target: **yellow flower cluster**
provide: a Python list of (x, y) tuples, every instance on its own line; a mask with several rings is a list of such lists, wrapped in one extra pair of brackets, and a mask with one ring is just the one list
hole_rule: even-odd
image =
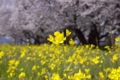
[(23, 79), (26, 75), (25, 72), (21, 72), (18, 77), (19, 79)]
[(62, 80), (59, 75), (60, 74), (53, 73), (52, 75), (52, 79), (50, 80)]
[(8, 77), (12, 77), (15, 76), (15, 72), (17, 68), (20, 63), (20, 61), (19, 60), (11, 59), (13, 60), (9, 60), (8, 64), (8, 68), (7, 73), (9, 73)]
[(0, 57), (1, 59), (4, 55), (4, 52), (2, 50), (0, 53)]
[[(49, 34), (49, 38), (46, 39), (54, 44), (58, 45), (64, 43), (64, 42), (69, 35), (70, 37), (71, 32), (67, 29), (66, 30), (66, 35), (65, 37), (63, 32), (61, 33), (58, 31), (54, 32), (54, 36), (50, 35)], [(69, 43), (72, 45), (74, 45), (74, 43), (73, 39), (70, 39)]]
[(116, 37), (115, 39), (115, 43), (116, 45), (120, 44), (120, 37)]
[(99, 77), (100, 75), (101, 80), (105, 80), (105, 76), (104, 76), (103, 72), (99, 72)]
[(81, 72), (81, 70), (79, 70), (79, 72), (74, 74), (73, 76), (69, 76), (68, 79), (71, 80), (84, 80), (91, 79), (91, 75), (88, 73), (86, 74)]
[[(0, 50), (1, 56), (0, 61), (2, 61), (2, 63), (0, 63), (0, 79), (11, 80), (119, 80), (120, 78), (120, 54), (120, 48), (119, 46), (114, 49), (110, 49), (109, 45), (104, 48), (108, 50), (104, 50), (104, 51), (96, 47), (96, 48), (92, 45), (78, 46), (74, 46), (64, 45), (56, 46), (53, 44), (45, 44), (38, 46), (18, 45), (20, 46), (8, 45), (0, 45)], [(7, 46), (7, 50), (6, 48)]]
[(108, 77), (112, 80), (120, 80), (120, 67), (116, 68), (118, 69), (111, 68), (110, 70), (110, 74), (109, 72)]

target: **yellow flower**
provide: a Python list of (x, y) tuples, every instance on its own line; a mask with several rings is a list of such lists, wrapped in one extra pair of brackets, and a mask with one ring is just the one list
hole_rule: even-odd
[(10, 66), (14, 65), (15, 61), (14, 59), (9, 61), (9, 66)]
[(64, 33), (62, 32), (61, 34), (59, 31), (55, 31), (57, 32), (54, 32), (54, 36), (56, 37), (54, 37), (51, 35), (50, 34), (48, 39), (47, 37), (47, 40), (57, 45), (61, 44), (62, 43), (66, 40), (66, 37), (64, 37)]
[(101, 72), (99, 72), (99, 75), (102, 80), (105, 80), (105, 77), (103, 73)]
[(103, 70), (107, 73), (109, 73), (111, 70), (111, 68), (108, 68)]
[(41, 75), (42, 75), (46, 72), (46, 68), (42, 68), (42, 70)]
[(117, 46), (120, 42), (120, 37), (116, 37), (115, 39), (115, 43)]
[(65, 61), (68, 63), (70, 63), (74, 60), (73, 59), (71, 56), (68, 58), (69, 59)]
[(2, 50), (0, 53), (0, 57), (1, 59), (4, 55), (4, 52)]
[(74, 74), (73, 79), (76, 80), (80, 80), (85, 79), (85, 74), (80, 71), (82, 70), (79, 70), (79, 72)]
[(67, 75), (66, 73), (63, 74), (65, 78)]
[(111, 60), (113, 63), (118, 60), (119, 56), (118, 54), (114, 54)]
[(75, 43), (73, 39), (71, 38), (69, 42), (70, 45), (74, 45)]
[(117, 42), (119, 42), (120, 41), (120, 37), (116, 37), (115, 40)]
[[(59, 31), (55, 31), (54, 33), (54, 37), (51, 35), (48, 36), (50, 37), (46, 39), (54, 44), (58, 45), (62, 43), (65, 43), (63, 42), (67, 39), (65, 38), (68, 37), (71, 33), (67, 28), (66, 31), (66, 35), (65, 37), (63, 31), (61, 34)], [(72, 44), (74, 44), (74, 40), (73, 42), (71, 38), (70, 44), (74, 45)]]
[(68, 37), (71, 33), (67, 28), (66, 31), (66, 36)]
[(49, 38), (47, 38), (48, 41), (53, 42), (54, 42), (54, 37), (51, 35), (49, 35)]
[(105, 46), (104, 48), (108, 50), (110, 50), (110, 46)]
[(23, 50), (21, 53), (20, 58), (23, 58), (26, 54), (26, 50)]
[(58, 75), (60, 74), (54, 73), (53, 72), (52, 79), (50, 80), (62, 80), (60, 76)]
[(80, 71), (82, 70), (79, 70), (79, 72), (74, 74), (73, 79), (74, 80), (86, 80), (91, 78), (91, 75), (89, 74), (85, 74)]
[(20, 63), (20, 61), (18, 60), (15, 61), (15, 66), (17, 67)]
[(80, 57), (80, 62), (79, 60), (80, 64), (83, 64), (86, 60), (86, 58), (82, 57)]
[(112, 68), (110, 73), (108, 74), (108, 78), (111, 80), (119, 80), (120, 78), (120, 67), (117, 68), (119, 69), (116, 69)]
[(45, 80), (49, 80), (48, 77), (48, 75), (43, 76), (45, 77)]
[(18, 77), (20, 79), (25, 77), (26, 76), (25, 72), (21, 72)]
[(16, 74), (14, 72), (11, 72), (8, 77), (12, 77)]
[(88, 74), (90, 70), (91, 69), (84, 69), (86, 74)]
[(35, 64), (32, 68), (33, 72), (34, 71), (38, 68), (37, 67)]
[(39, 71), (37, 74), (39, 77), (41, 75)]
[(92, 59), (92, 63), (93, 62), (96, 64), (100, 63), (99, 62), (99, 58), (101, 57), (97, 56), (96, 57)]
[(55, 41), (52, 43), (59, 45), (57, 44), (63, 43), (66, 39), (66, 37), (64, 37), (64, 33), (60, 33), (59, 35), (55, 37)]
[(25, 58), (28, 60), (29, 60), (32, 58), (30, 57)]
[(49, 66), (52, 71), (55, 67), (55, 63), (54, 65), (53, 63)]
[(87, 76), (86, 74), (86, 79), (91, 79), (91, 75), (89, 73)]
[(57, 36), (61, 34), (59, 31), (55, 31), (54, 34), (54, 36)]

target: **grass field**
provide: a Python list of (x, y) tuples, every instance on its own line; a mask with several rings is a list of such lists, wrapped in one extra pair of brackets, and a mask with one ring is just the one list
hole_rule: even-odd
[(50, 44), (52, 45), (45, 44), (43, 45), (38, 46), (18, 45), (0, 45), (0, 80), (120, 80), (120, 46), (118, 45), (111, 49), (107, 46), (106, 46), (104, 51), (99, 49), (100, 48), (94, 48), (94, 46), (92, 45), (79, 46), (67, 45), (58, 45)]

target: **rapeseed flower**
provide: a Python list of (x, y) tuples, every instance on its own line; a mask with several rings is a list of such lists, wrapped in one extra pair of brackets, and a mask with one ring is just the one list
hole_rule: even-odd
[(118, 54), (114, 54), (111, 60), (113, 63), (118, 60), (119, 56)]
[(2, 51), (0, 53), (0, 58), (2, 58), (3, 57), (5, 53)]
[(70, 45), (74, 45), (75, 43), (73, 39), (71, 38), (69, 41), (69, 43)]
[(49, 66), (52, 71), (54, 69), (56, 65), (52, 63), (53, 64), (49, 64), (51, 65)]
[(10, 60), (8, 64), (9, 66), (8, 65), (8, 70), (5, 72), (9, 73), (9, 76), (7, 77), (13, 77), (15, 75), (15, 71), (16, 71), (18, 66), (20, 63), (20, 61), (18, 60), (13, 59), (11, 60)]
[(54, 37), (51, 35), (49, 35), (49, 38), (47, 38), (48, 41), (53, 42), (54, 42)]
[(17, 67), (20, 63), (20, 61), (18, 60), (15, 61), (15, 66)]
[(41, 76), (42, 75), (46, 73), (46, 68), (42, 68)]
[(54, 73), (53, 72), (51, 80), (62, 80), (60, 76), (58, 75), (60, 74)]
[(39, 71), (37, 74), (39, 77), (41, 75)]
[(103, 72), (99, 72), (99, 77), (100, 75), (101, 80), (105, 80), (105, 76), (104, 76)]
[(115, 43), (116, 45), (120, 44), (120, 37), (116, 37), (115, 39)]
[[(119, 60), (120, 55), (119, 54), (120, 50), (119, 49), (120, 47), (118, 46), (113, 50), (107, 46), (107, 51), (103, 51), (97, 48), (92, 48), (91, 45), (85, 46), (73, 46), (65, 45), (55, 46), (53, 43), (52, 45), (46, 44), (42, 44), (44, 45), (36, 46), (30, 46), (26, 45), (20, 46), (22, 45), (16, 46), (7, 46), (7, 50), (6, 47), (6, 46), (1, 45), (0, 48), (0, 52), (4, 51), (4, 57), (3, 55), (0, 59), (0, 62), (2, 62), (2, 64), (0, 64), (0, 71), (1, 73), (0, 78), (3, 79), (9, 80), (13, 80), (18, 78), (20, 80), (28, 80), (32, 79), (37, 80), (35, 79), (42, 80), (50, 80), (54, 79), (69, 80), (92, 80), (90, 79), (97, 80), (102, 80), (106, 79), (113, 80), (119, 80), (120, 70), (119, 66), (120, 66), (119, 62), (120, 58)], [(24, 56), (20, 58), (20, 57), (23, 52)], [(58, 32), (54, 34), (59, 35), (59, 32)], [(54, 39), (55, 39), (55, 35), (54, 35)], [(78, 76), (81, 75), (83, 76)], [(92, 75), (93, 77), (90, 76)]]
[(61, 34), (59, 31), (55, 31), (54, 34), (55, 37)]
[(34, 71), (38, 68), (37, 67), (35, 64), (32, 68), (33, 72)]
[(8, 65), (10, 66), (14, 66), (17, 67), (20, 63), (20, 61), (18, 60), (13, 59), (11, 60), (10, 60)]
[(45, 80), (49, 80), (48, 77), (49, 79), (48, 75), (46, 75), (44, 76)]
[[(47, 39), (49, 41), (53, 43), (54, 44), (58, 45), (64, 43), (65, 40), (66, 42), (66, 39), (69, 35), (70, 37), (71, 32), (67, 29), (66, 30), (66, 35), (65, 37), (63, 32), (56, 31), (54, 32), (54, 36), (50, 35), (49, 36)], [(71, 39), (69, 43), (72, 45), (74, 44), (74, 41)]]
[(90, 69), (84, 69), (86, 74), (89, 74)]
[(61, 33), (56, 36), (55, 37), (55, 41), (53, 43), (57, 45), (61, 44), (62, 43), (66, 40), (66, 37), (64, 37), (64, 33)]
[(54, 36), (56, 37), (54, 37), (51, 35), (49, 35), (49, 38), (46, 39), (54, 44), (58, 45), (62, 43), (66, 40), (66, 37), (64, 37), (64, 33), (62, 32), (61, 34), (59, 31), (55, 31), (57, 32), (54, 32)]
[(116, 69), (112, 68), (110, 73), (108, 74), (108, 78), (112, 80), (120, 80), (120, 67), (117, 68), (119, 69)]
[(69, 59), (65, 61), (68, 63), (70, 63), (74, 60), (73, 59), (71, 56), (68, 58)]
[(26, 73), (25, 72), (21, 72), (18, 77), (20, 79), (24, 78), (26, 75)]
[(80, 57), (82, 56), (79, 57), (80, 61), (79, 59), (80, 64), (82, 64), (86, 62), (87, 58), (85, 57)]
[(20, 55), (20, 58), (22, 58), (26, 55), (26, 51), (24, 50), (23, 50)]
[(73, 74), (75, 75), (71, 78), (74, 80), (81, 80), (90, 79), (91, 77), (90, 73), (89, 75), (88, 73), (87, 75), (80, 70), (78, 71), (80, 72)]
[(9, 76), (7, 77), (13, 77), (15, 74), (15, 72), (10, 72)]
[(92, 62), (96, 64), (97, 64), (101, 61), (99, 59), (101, 58), (98, 56), (94, 57), (96, 58), (91, 59)]
[(71, 32), (67, 29), (66, 30), (66, 35), (67, 37), (70, 36)]

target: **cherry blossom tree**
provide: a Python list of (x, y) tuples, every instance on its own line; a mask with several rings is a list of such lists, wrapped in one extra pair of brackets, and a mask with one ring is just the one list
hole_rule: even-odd
[(66, 28), (70, 29), (72, 31), (73, 35), (78, 37), (81, 43), (86, 44), (91, 44), (98, 45), (98, 46), (102, 44), (107, 45), (107, 44), (108, 40), (113, 39), (109, 44), (113, 44), (114, 43), (114, 37), (119, 35), (120, 29), (120, 1), (118, 0), (112, 1), (114, 0), (18, 0), (1, 0), (0, 3), (0, 35), (3, 36), (7, 35), (11, 36), (16, 40), (21, 40), (21, 42), (25, 40), (22, 40), (23, 37), (30, 39), (34, 39), (34, 43), (37, 44), (39, 44), (47, 42), (46, 40), (49, 34), (53, 34), (54, 31), (59, 30), (65, 31)]

